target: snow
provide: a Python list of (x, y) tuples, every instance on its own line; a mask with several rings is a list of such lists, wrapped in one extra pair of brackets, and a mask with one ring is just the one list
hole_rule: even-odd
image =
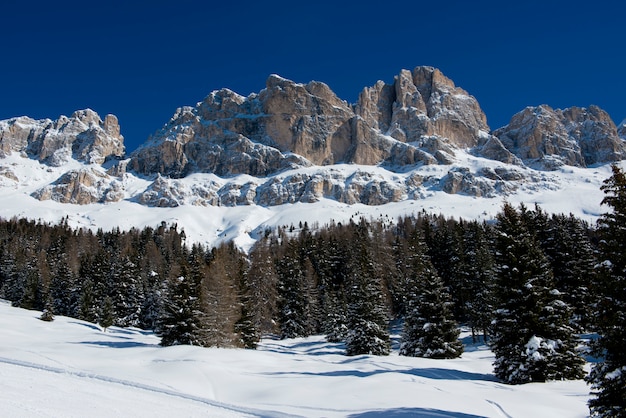
[(344, 356), (342, 344), (329, 344), (320, 336), (286, 340), (263, 339), (257, 350), (203, 348), (187, 346), (160, 347), (158, 338), (147, 331), (112, 327), (103, 332), (98, 326), (71, 318), (57, 317), (51, 323), (38, 320), (41, 312), (22, 310), (0, 300), (0, 402), (3, 417), (109, 417), (113, 416), (156, 417), (184, 416), (189, 417), (384, 417), (417, 416), (470, 418), (475, 417), (587, 417), (588, 388), (583, 381), (565, 381), (509, 386), (497, 382), (492, 374), (493, 354), (483, 344), (472, 344), (467, 332), (462, 333), (466, 347), (461, 359), (438, 360), (397, 356), (398, 336), (394, 334), (394, 352), (389, 356)]
[[(611, 175), (610, 165), (587, 168), (564, 167), (557, 171), (543, 172), (521, 167), (516, 169), (543, 181), (524, 183), (518, 191), (503, 196), (478, 198), (461, 194), (449, 194), (438, 189), (438, 182), (421, 186), (417, 197), (377, 206), (343, 203), (330, 199), (323, 199), (314, 203), (297, 203), (274, 206), (244, 205), (232, 207), (210, 206), (198, 206), (188, 203), (172, 208), (147, 207), (136, 202), (136, 196), (147, 189), (153, 180), (126, 173), (120, 180), (125, 194), (125, 199), (114, 203), (82, 205), (62, 204), (51, 200), (39, 201), (31, 196), (33, 192), (53, 182), (67, 171), (85, 169), (85, 165), (72, 160), (62, 167), (49, 167), (15, 153), (0, 160), (0, 199), (6, 204), (0, 205), (0, 217), (8, 219), (14, 216), (56, 223), (67, 216), (69, 225), (73, 227), (110, 230), (116, 227), (126, 231), (132, 228), (155, 227), (164, 221), (184, 229), (188, 242), (198, 242), (212, 246), (231, 240), (246, 251), (266, 229), (281, 226), (297, 225), (301, 222), (324, 225), (332, 221), (345, 223), (352, 218), (381, 219), (395, 221), (399, 216), (410, 215), (423, 211), (466, 219), (491, 220), (500, 211), (505, 200), (514, 205), (523, 203), (531, 207), (538, 203), (547, 213), (571, 213), (593, 224), (606, 209), (600, 205), (604, 195), (600, 189), (603, 181)], [(458, 151), (455, 165), (424, 165), (404, 172), (393, 172), (382, 167), (345, 164), (323, 167), (315, 166), (286, 171), (276, 177), (279, 181), (297, 173), (315, 175), (322, 171), (353, 181), (363, 177), (371, 177), (390, 183), (401, 182), (416, 173), (426, 177), (440, 178), (456, 168), (468, 168), (473, 174), (486, 167), (502, 167), (501, 163), (477, 157)], [(264, 184), (268, 179), (241, 175), (226, 179), (210, 174), (196, 174), (178, 180), (189, 191), (196, 185), (219, 187), (227, 183), (243, 185), (247, 183)], [(19, 181), (1, 175), (3, 169), (9, 170)], [(91, 165), (94, 170), (103, 171), (102, 167)]]

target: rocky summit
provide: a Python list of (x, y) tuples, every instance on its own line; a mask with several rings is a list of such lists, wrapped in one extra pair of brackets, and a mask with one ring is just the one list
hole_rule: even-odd
[(438, 70), (431, 67), (418, 67), (412, 71), (403, 70), (394, 79), (393, 85), (380, 82), (362, 91), (356, 104), (351, 105), (337, 97), (327, 85), (316, 81), (301, 85), (273, 74), (268, 78), (265, 89), (258, 93), (243, 97), (227, 89), (213, 92), (194, 107), (179, 108), (170, 121), (131, 156), (133, 171), (143, 174), (160, 174), (172, 177), (183, 177), (194, 172), (210, 172), (222, 176), (245, 174), (267, 176), (289, 168), (346, 163), (384, 166), (394, 168), (422, 164), (451, 164), (456, 149), (472, 149), (481, 155), (509, 163), (517, 160), (489, 131), (485, 116), (476, 99), (460, 88)]
[(477, 100), (434, 67), (421, 67), (400, 71), (390, 84), (382, 81), (363, 89), (354, 105), (339, 98), (325, 83), (313, 81), (303, 85), (271, 74), (263, 90), (245, 97), (227, 89), (212, 92), (197, 105), (178, 108), (171, 119), (132, 154), (126, 155), (116, 116), (108, 115), (103, 119), (89, 108), (55, 120), (34, 120), (26, 116), (0, 121), (0, 187), (20, 188), (34, 183), (7, 160), (16, 155), (39, 162), (49, 172), (29, 194), (37, 199), (76, 204), (111, 203), (124, 200), (148, 206), (173, 207), (184, 205), (206, 206), (273, 205), (329, 199), (348, 204), (360, 203), (374, 205), (423, 198), (433, 191), (482, 197), (506, 196), (519, 190), (543, 184), (550, 188), (558, 188), (548, 173), (569, 166), (582, 168), (626, 159), (626, 130), (624, 122), (618, 127), (600, 107), (553, 109), (548, 106), (528, 107), (512, 117), (508, 125), (492, 131)]

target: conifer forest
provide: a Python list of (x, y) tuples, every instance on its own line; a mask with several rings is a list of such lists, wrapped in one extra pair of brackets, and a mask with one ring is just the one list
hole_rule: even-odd
[[(104, 328), (114, 325), (155, 330), (163, 345), (187, 344), (204, 346), (254, 348), (263, 334), (286, 338), (323, 334), (329, 341), (345, 343), (345, 355), (388, 355), (391, 349), (390, 326), (401, 327), (400, 355), (451, 359), (464, 353), (459, 337), (460, 324), (471, 328), (474, 339), (487, 341), (495, 355), (494, 375), (509, 384), (586, 378), (594, 395), (590, 403), (592, 416), (624, 416), (626, 412), (626, 259), (626, 176), (617, 166), (603, 187), (607, 211), (594, 226), (571, 215), (546, 213), (539, 207), (513, 206), (505, 202), (495, 220), (482, 223), (421, 212), (398, 219), (353, 219), (345, 224), (309, 225), (305, 223), (265, 231), (248, 254), (228, 243), (212, 249), (196, 243), (187, 243), (184, 230), (164, 223), (154, 228), (106, 231), (74, 230), (64, 221), (54, 225), (23, 219), (0, 220), (0, 296), (16, 306), (43, 311), (42, 319), (53, 320), (56, 314), (98, 323)], [(588, 375), (583, 369), (585, 355), (599, 358)], [(580, 335), (596, 335), (584, 344)]]

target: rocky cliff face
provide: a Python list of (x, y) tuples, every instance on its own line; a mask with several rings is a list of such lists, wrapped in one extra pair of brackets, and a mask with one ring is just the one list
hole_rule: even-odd
[(490, 137), (485, 115), (474, 98), (432, 67), (418, 67), (411, 72), (404, 70), (395, 77), (393, 84), (377, 83), (373, 87), (364, 89), (355, 105), (350, 105), (336, 96), (327, 85), (317, 82), (298, 84), (275, 75), (268, 77), (265, 90), (245, 98), (229, 90), (221, 90), (212, 93), (194, 107), (180, 108), (165, 127), (153, 135), (149, 141), (132, 155), (132, 169), (143, 174), (158, 173), (172, 177), (182, 177), (191, 172), (210, 172), (220, 175), (240, 174), (267, 175), (289, 168), (317, 165), (328, 165), (342, 162), (370, 165), (404, 166), (418, 164), (448, 164), (454, 161), (455, 150), (477, 147), (492, 142), (485, 150), (497, 149), (499, 160), (515, 160), (495, 137)]
[[(477, 100), (433, 67), (419, 67), (399, 72), (390, 84), (380, 81), (362, 91), (355, 105), (339, 99), (326, 84), (315, 82), (300, 84), (271, 74), (263, 91), (245, 97), (227, 89), (213, 92), (195, 106), (179, 108), (169, 122), (126, 159), (117, 118), (109, 114), (103, 120), (92, 110), (83, 110), (57, 120), (35, 120), (23, 117), (0, 121), (0, 187), (19, 187), (22, 182), (32, 182), (12, 164), (4, 164), (1, 159), (15, 152), (43, 163), (40, 170), (49, 173), (47, 183), (30, 194), (38, 199), (78, 204), (107, 203), (127, 200), (154, 207), (262, 205), (267, 206), (329, 199), (348, 204), (377, 205), (411, 199), (421, 199), (437, 191), (481, 197), (506, 195), (539, 184), (556, 187), (547, 172), (565, 165), (581, 167), (626, 159), (626, 122), (617, 127), (605, 112), (596, 107), (556, 110), (546, 106), (530, 107), (513, 116), (509, 124), (492, 133)], [(112, 156), (118, 161), (106, 170), (101, 165)], [(142, 186), (127, 186), (137, 180), (136, 174), (143, 175)], [(63, 169), (71, 161), (71, 168)]]
[(528, 164), (544, 169), (554, 169), (564, 165), (583, 167), (604, 162), (618, 161), (626, 158), (626, 144), (619, 134), (616, 126), (607, 113), (596, 106), (585, 108), (574, 107), (562, 110), (543, 105), (538, 107), (529, 107), (513, 116), (508, 125), (495, 131), (495, 134), (510, 151)]
[(107, 115), (103, 121), (98, 114), (90, 109), (76, 111), (70, 117), (62, 116), (53, 121), (49, 119), (37, 120), (26, 117), (19, 117), (0, 122), (0, 154), (5, 155), (12, 152), (21, 153), (51, 166), (60, 166), (72, 159), (88, 163), (102, 164), (108, 156), (121, 157), (125, 154), (123, 140), (117, 118), (113, 115)]

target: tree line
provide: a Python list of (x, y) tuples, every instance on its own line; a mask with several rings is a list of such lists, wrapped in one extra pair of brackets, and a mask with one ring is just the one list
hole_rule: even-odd
[(450, 359), (462, 355), (463, 345), (459, 339), (459, 323), (471, 327), (473, 338), (488, 341), (495, 355), (494, 372), (501, 381), (512, 384), (585, 377), (579, 334), (593, 332), (600, 336), (588, 350), (603, 360), (595, 365), (587, 378), (595, 395), (589, 405), (596, 416), (620, 416), (624, 411), (626, 362), (624, 356), (626, 313), (626, 253), (622, 245), (626, 240), (626, 179), (620, 169), (614, 166), (613, 176), (604, 183), (605, 203), (611, 210), (594, 227), (571, 215), (548, 214), (539, 207), (513, 206), (506, 202), (493, 222), (465, 221), (422, 212), (394, 220), (383, 218), (376, 220), (357, 219), (310, 228), (306, 223), (267, 230), (247, 255), (230, 243), (213, 248), (186, 242), (184, 231), (164, 223), (155, 228), (103, 231), (70, 228), (66, 219), (55, 225), (21, 219), (0, 220), (0, 296), (17, 306), (43, 311), (42, 320), (62, 314), (107, 326), (131, 326), (155, 330), (163, 345), (188, 344), (206, 346), (254, 348), (264, 333), (286, 338), (323, 334), (329, 341), (345, 343), (346, 355), (371, 354), (390, 354), (390, 320), (403, 323), (400, 355)]

